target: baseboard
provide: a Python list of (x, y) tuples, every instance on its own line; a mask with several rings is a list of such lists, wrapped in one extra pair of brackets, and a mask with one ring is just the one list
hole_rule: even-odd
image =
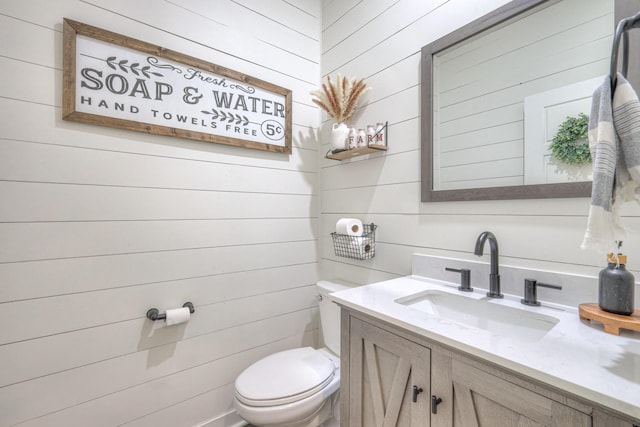
[(229, 412), (198, 425), (193, 427), (243, 427), (248, 425), (246, 421), (242, 420), (236, 413), (234, 410)]

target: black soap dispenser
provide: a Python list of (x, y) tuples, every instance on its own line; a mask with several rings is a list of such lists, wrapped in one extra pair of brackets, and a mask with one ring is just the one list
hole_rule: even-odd
[(613, 313), (623, 315), (631, 315), (634, 311), (634, 294), (635, 280), (633, 274), (626, 270), (626, 256), (619, 252), (622, 242), (616, 242), (618, 245), (618, 254), (609, 253), (607, 257), (608, 266), (599, 273), (599, 306), (602, 310)]

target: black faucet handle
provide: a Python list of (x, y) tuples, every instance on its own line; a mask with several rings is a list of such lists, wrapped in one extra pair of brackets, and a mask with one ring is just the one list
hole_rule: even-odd
[(446, 267), (445, 270), (448, 271), (459, 273), (461, 274), (461, 283), (458, 289), (465, 292), (472, 292), (473, 288), (470, 285), (470, 270), (465, 268), (457, 269)]
[(524, 279), (524, 297), (521, 301), (521, 303), (526, 305), (533, 306), (540, 306), (540, 303), (537, 299), (537, 287), (542, 287), (561, 290), (563, 286), (542, 283), (538, 283), (535, 279)]

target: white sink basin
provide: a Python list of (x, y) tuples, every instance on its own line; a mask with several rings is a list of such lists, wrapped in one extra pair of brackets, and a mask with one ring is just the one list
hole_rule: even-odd
[(538, 341), (550, 331), (560, 320), (551, 316), (505, 305), (503, 300), (493, 300), (486, 297), (481, 297), (477, 294), (462, 295), (436, 290), (428, 290), (397, 299), (395, 302), (414, 309), (458, 323), (522, 341)]

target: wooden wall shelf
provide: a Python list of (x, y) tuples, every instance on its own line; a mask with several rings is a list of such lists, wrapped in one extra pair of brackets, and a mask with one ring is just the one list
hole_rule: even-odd
[(360, 155), (374, 153), (382, 151), (386, 151), (389, 147), (382, 145), (368, 145), (370, 146), (356, 148), (338, 152), (334, 154), (330, 152), (326, 154), (326, 158), (337, 160), (341, 161), (347, 159)]

